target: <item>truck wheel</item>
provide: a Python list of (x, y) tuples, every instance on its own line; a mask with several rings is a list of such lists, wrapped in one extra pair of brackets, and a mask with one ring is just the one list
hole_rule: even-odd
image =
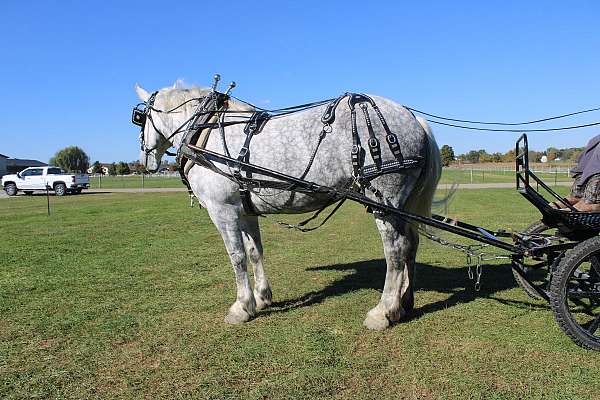
[(17, 193), (17, 188), (15, 184), (13, 183), (7, 183), (4, 188), (7, 195), (10, 196), (15, 196)]
[(54, 187), (55, 194), (58, 196), (62, 196), (66, 195), (67, 191), (66, 186), (64, 183), (56, 183)]

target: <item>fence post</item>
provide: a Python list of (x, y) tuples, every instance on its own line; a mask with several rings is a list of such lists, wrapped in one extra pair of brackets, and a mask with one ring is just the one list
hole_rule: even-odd
[(142, 190), (144, 189), (145, 175), (144, 173), (140, 174), (142, 175)]
[(473, 181), (473, 169), (471, 166), (470, 173), (470, 182), (472, 185)]
[(46, 189), (47, 205), (47, 213), (49, 217), (50, 215), (50, 200), (49, 193), (50, 187), (46, 181), (46, 186), (45, 184)]
[(486, 170), (482, 169), (482, 182), (485, 182), (485, 171)]

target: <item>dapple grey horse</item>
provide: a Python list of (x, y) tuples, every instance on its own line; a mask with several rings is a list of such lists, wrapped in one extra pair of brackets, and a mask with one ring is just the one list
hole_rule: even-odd
[[(237, 183), (209, 169), (196, 165), (189, 170), (187, 177), (193, 192), (207, 212), (221, 235), (234, 270), (237, 289), (237, 296), (224, 321), (234, 324), (248, 321), (259, 311), (272, 303), (272, 292), (263, 264), (263, 249), (257, 216), (245, 214)], [(396, 133), (404, 157), (424, 156), (426, 161), (424, 166), (378, 177), (372, 183), (387, 204), (421, 215), (430, 215), (432, 200), (441, 171), (438, 147), (430, 129), (425, 121), (414, 117), (406, 108), (387, 99), (372, 95), (392, 131)], [(413, 308), (413, 279), (418, 240), (417, 226), (403, 221), (391, 215), (374, 213), (375, 221), (381, 237), (387, 266), (385, 282), (379, 303), (367, 313), (364, 325), (371, 329), (381, 330), (398, 321)], [(321, 118), (326, 104), (288, 115), (271, 119), (251, 143), (250, 163), (294, 176), (301, 176), (315, 147), (322, 127)], [(337, 188), (347, 188), (353, 176), (350, 154), (352, 143), (350, 111), (348, 106), (343, 100), (337, 108), (332, 130), (323, 141), (306, 179), (319, 184)], [(196, 101), (191, 101), (172, 113), (160, 113), (151, 111), (153, 124), (146, 120), (143, 138), (148, 149), (154, 149), (148, 154), (142, 151), (142, 161), (148, 170), (157, 170), (164, 152), (171, 146), (179, 147), (184, 136), (181, 131), (168, 138), (192, 115), (197, 105)], [(319, 209), (329, 202), (329, 198), (262, 188), (260, 193), (251, 193), (251, 199), (255, 210), (263, 214), (290, 213), (303, 213)], [(172, 109), (191, 99), (205, 96), (210, 90), (196, 87), (184, 88), (176, 86), (158, 90), (154, 100), (154, 108), (164, 110)], [(224, 130), (227, 145), (232, 156), (237, 156), (245, 138), (244, 124), (227, 126)], [(223, 145), (219, 132), (215, 128), (209, 138), (205, 148), (223, 154)], [(229, 110), (251, 110), (251, 106), (241, 102), (229, 100)], [(362, 142), (368, 139), (365, 121), (358, 118), (357, 123)], [(383, 160), (393, 160), (393, 155), (383, 140), (381, 147)], [(147, 102), (151, 94), (136, 84), (136, 92), (142, 101)], [(254, 288), (250, 283), (247, 268), (248, 261), (252, 264), (254, 272)], [(386, 137), (381, 124), (373, 123), (374, 132), (380, 137)], [(374, 163), (367, 151), (366, 164)], [(218, 167), (227, 172), (227, 165)], [(375, 199), (374, 195), (367, 190), (367, 195)]]

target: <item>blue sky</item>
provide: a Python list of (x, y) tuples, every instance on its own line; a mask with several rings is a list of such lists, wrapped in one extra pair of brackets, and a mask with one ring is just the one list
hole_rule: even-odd
[[(208, 86), (214, 73), (221, 73), (224, 82), (237, 81), (236, 95), (265, 107), (281, 107), (334, 96), (348, 90), (381, 95), (422, 110), (460, 118), (513, 121), (533, 119), (600, 106), (600, 34), (598, 30), (599, 2), (503, 1), (433, 2), (330, 2), (320, 1), (226, 2), (18, 1), (4, 0), (0, 14), (0, 153), (15, 157), (47, 160), (61, 147), (78, 144), (96, 161), (132, 160), (138, 157), (137, 128), (130, 124), (131, 108), (137, 101), (133, 88), (136, 81), (149, 91), (170, 85), (180, 77), (188, 83)], [(483, 133), (433, 126), (439, 144), (451, 144), (457, 152), (483, 148), (489, 151), (505, 151), (513, 146), (517, 133)], [(574, 132), (530, 135), (533, 148), (580, 146), (599, 131), (600, 127)], [(554, 125), (600, 121), (600, 112), (550, 124)]]

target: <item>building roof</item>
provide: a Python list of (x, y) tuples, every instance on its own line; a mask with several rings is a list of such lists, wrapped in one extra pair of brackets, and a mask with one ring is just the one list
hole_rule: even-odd
[(40, 167), (47, 166), (47, 164), (36, 160), (21, 159), (17, 159), (7, 158), (6, 163), (7, 167)]
[(9, 157), (5, 155), (0, 153), (0, 158), (9, 158)]

